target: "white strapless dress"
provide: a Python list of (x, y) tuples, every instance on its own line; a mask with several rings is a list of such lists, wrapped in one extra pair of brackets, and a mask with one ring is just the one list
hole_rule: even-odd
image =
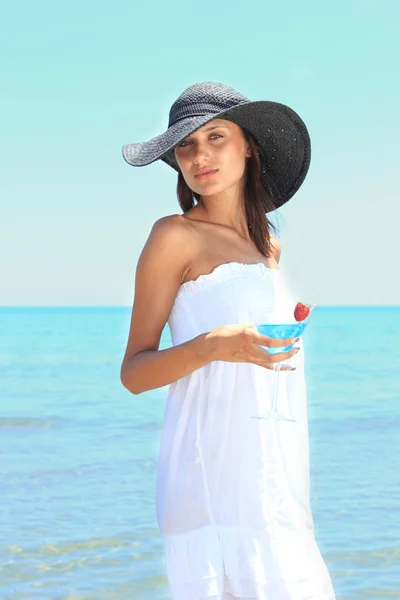
[[(254, 364), (214, 361), (170, 384), (166, 404), (158, 465), (156, 499), (157, 521), (164, 543), (168, 579), (172, 600), (336, 600), (331, 579), (314, 537), (314, 524), (310, 508), (307, 397), (304, 373), (304, 348), (300, 338), (295, 371), (280, 372), (278, 409), (294, 418), (296, 422), (251, 419), (271, 406), (274, 372)], [(296, 302), (281, 270), (268, 268), (262, 263), (248, 264), (231, 261), (216, 267), (213, 272), (183, 284), (179, 290), (168, 320), (173, 345), (178, 345), (222, 325), (251, 323), (254, 318), (269, 318), (276, 323), (292, 316)]]

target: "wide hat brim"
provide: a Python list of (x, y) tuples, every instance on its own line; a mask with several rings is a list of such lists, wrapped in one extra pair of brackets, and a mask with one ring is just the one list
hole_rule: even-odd
[(277, 209), (287, 202), (301, 186), (309, 169), (311, 150), (310, 138), (304, 122), (294, 110), (283, 104), (270, 101), (249, 101), (220, 112), (185, 118), (171, 125), (168, 130), (146, 142), (126, 144), (122, 147), (122, 155), (126, 162), (137, 167), (148, 165), (160, 159), (178, 171), (179, 167), (175, 159), (174, 148), (189, 135), (213, 119), (220, 118), (232, 121), (254, 136), (260, 147), (261, 182)]

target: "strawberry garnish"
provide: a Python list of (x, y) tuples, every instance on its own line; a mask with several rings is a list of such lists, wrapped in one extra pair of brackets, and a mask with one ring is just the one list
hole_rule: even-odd
[(298, 302), (295, 307), (294, 312), (294, 316), (297, 322), (298, 321), (303, 321), (310, 313), (311, 308), (310, 305), (304, 302)]

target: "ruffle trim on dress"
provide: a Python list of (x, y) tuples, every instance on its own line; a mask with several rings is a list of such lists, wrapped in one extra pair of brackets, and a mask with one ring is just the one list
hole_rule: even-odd
[(253, 273), (257, 276), (262, 275), (267, 276), (271, 274), (275, 274), (280, 273), (280, 269), (267, 267), (263, 262), (253, 263), (244, 263), (232, 261), (231, 262), (223, 263), (214, 268), (210, 273), (199, 275), (196, 279), (185, 282), (179, 288), (176, 298), (184, 294), (195, 294), (212, 284), (234, 278)]
[(250, 531), (211, 525), (185, 534), (164, 536), (165, 553), (169, 585), (173, 600), (255, 600), (336, 600), (330, 576), (311, 530), (287, 532), (283, 535), (272, 535), (266, 530)]

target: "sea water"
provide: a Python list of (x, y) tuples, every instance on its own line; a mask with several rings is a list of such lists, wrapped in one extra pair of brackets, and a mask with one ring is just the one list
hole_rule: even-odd
[[(4, 600), (157, 600), (169, 599), (162, 540), (157, 528), (155, 512), (155, 490), (157, 459), (167, 387), (134, 396), (121, 385), (119, 377), (130, 322), (130, 308), (1, 308), (0, 317), (0, 599)], [(311, 500), (317, 541), (332, 578), (338, 600), (400, 598), (400, 376), (399, 361), (400, 307), (316, 307), (311, 322), (302, 335), (304, 345), (308, 400), (311, 470)], [(168, 327), (163, 332), (160, 349), (171, 346)]]

